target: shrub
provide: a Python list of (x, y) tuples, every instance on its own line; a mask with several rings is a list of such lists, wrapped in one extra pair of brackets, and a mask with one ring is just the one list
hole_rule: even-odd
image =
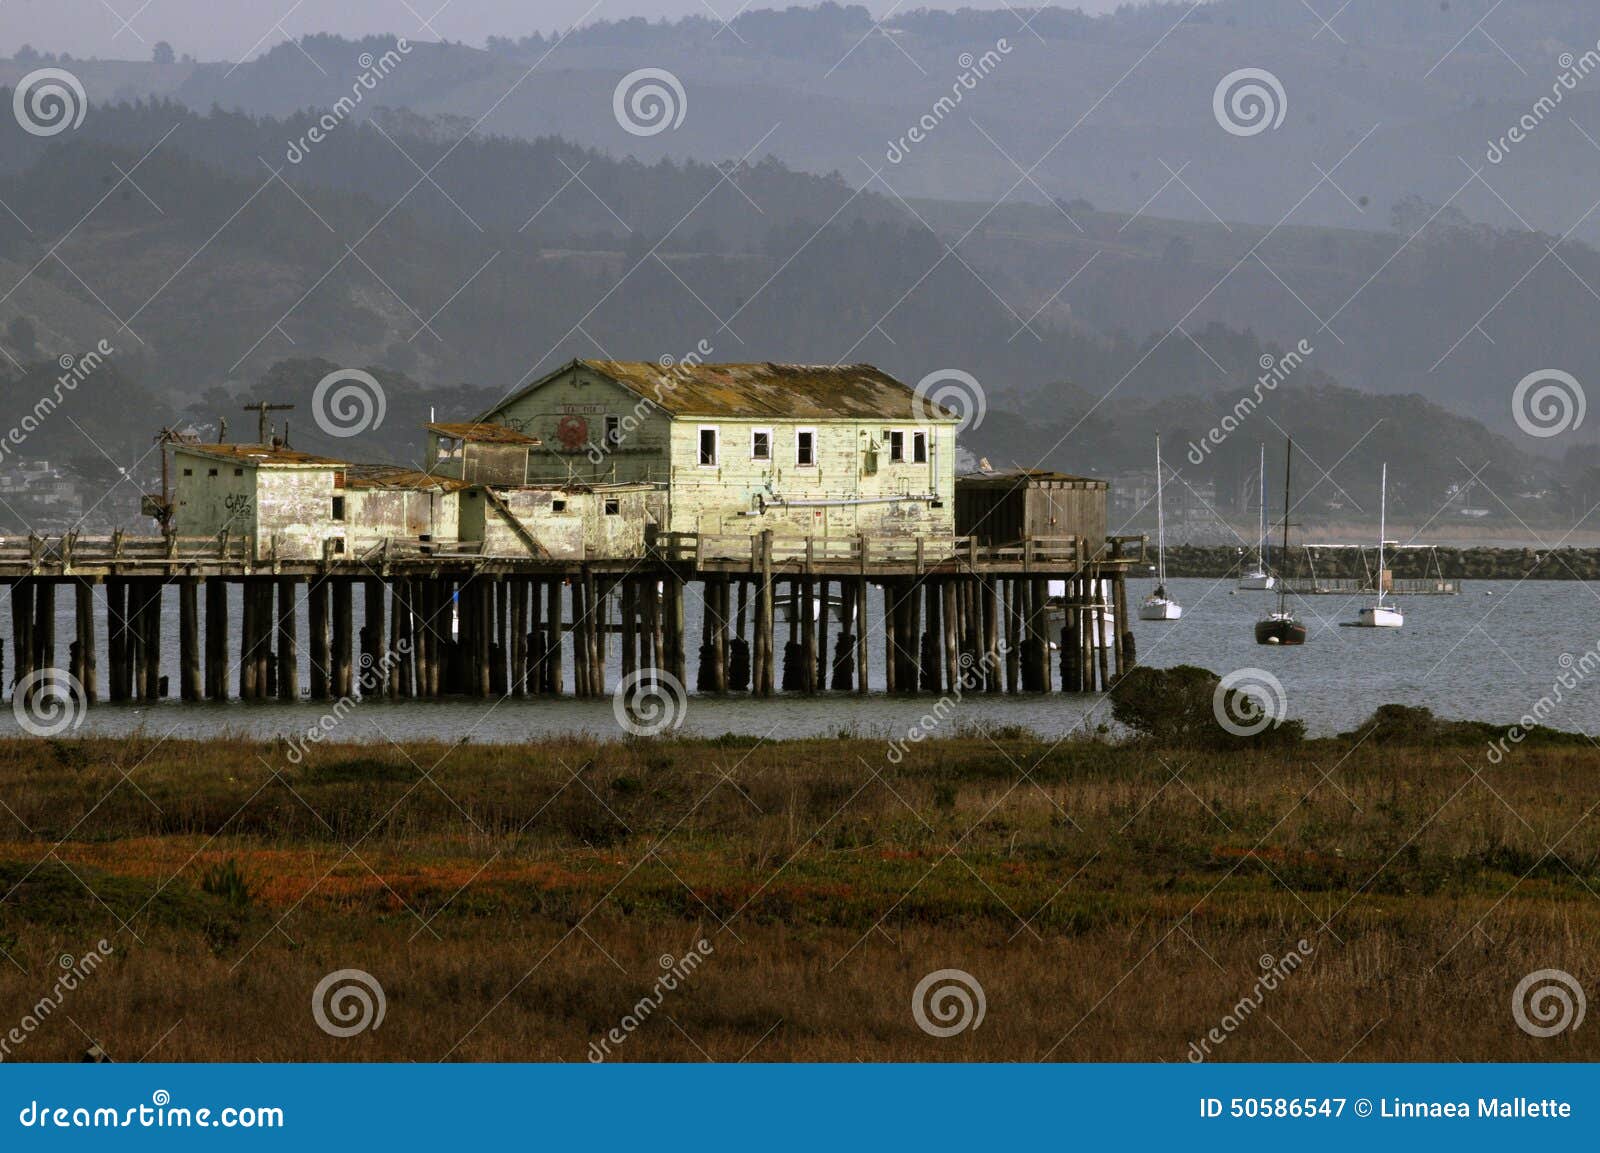
[[(1120, 679), (1110, 691), (1113, 719), (1140, 738), (1167, 745), (1229, 746), (1244, 743), (1293, 743), (1304, 739), (1303, 721), (1284, 719), (1251, 736), (1237, 736), (1222, 727), (1214, 701), (1222, 678), (1207, 669), (1185, 665), (1166, 669), (1138, 666)], [(1226, 696), (1227, 715), (1238, 717), (1249, 715), (1250, 707), (1244, 695), (1230, 688)]]
[(235, 859), (231, 857), (224, 862), (207, 867), (202, 874), (200, 884), (202, 891), (221, 898), (238, 909), (248, 907), (255, 896), (247, 878)]

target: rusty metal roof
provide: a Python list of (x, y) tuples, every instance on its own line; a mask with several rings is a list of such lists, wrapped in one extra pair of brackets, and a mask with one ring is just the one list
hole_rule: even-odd
[(427, 429), (442, 436), (475, 442), (535, 446), (542, 444), (540, 439), (503, 425), (485, 422), (439, 423), (427, 424)]
[(315, 467), (346, 467), (346, 461), (309, 454), (283, 447), (261, 444), (228, 443), (224, 444), (203, 444), (182, 443), (174, 445), (174, 451), (258, 466)]
[(1013, 468), (960, 474), (956, 478), (958, 485), (977, 487), (984, 486), (1021, 488), (1033, 484), (1074, 483), (1109, 487), (1109, 482), (1105, 480), (1042, 469)]
[(954, 423), (959, 415), (917, 395), (913, 389), (871, 365), (812, 365), (771, 363), (677, 364), (665, 367), (657, 363), (578, 359), (523, 388), (494, 411), (580, 365), (612, 380), (676, 417), (719, 417), (749, 419), (851, 420), (856, 419)]
[(470, 482), (453, 477), (443, 476), (397, 466), (367, 464), (350, 466), (346, 475), (346, 488), (357, 490), (399, 490), (455, 492), (470, 486)]

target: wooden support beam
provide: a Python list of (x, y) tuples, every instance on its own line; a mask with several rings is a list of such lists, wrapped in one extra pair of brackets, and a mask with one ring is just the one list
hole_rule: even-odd
[(805, 575), (799, 582), (801, 659), (803, 676), (802, 683), (803, 691), (810, 695), (817, 691), (817, 644), (815, 582), (811, 576)]
[[(198, 581), (186, 576), (178, 581), (179, 624), (180, 699), (187, 703), (202, 699), (200, 639), (198, 608)], [(82, 616), (81, 598), (78, 615)], [(80, 619), (80, 644), (82, 637), (82, 628)]]
[(333, 695), (339, 699), (351, 696), (353, 690), (352, 673), (353, 611), (353, 581), (348, 578), (337, 578), (332, 583), (332, 637), (333, 651), (332, 655)]
[(856, 651), (856, 685), (858, 694), (868, 693), (870, 686), (870, 636), (869, 621), (870, 615), (868, 597), (869, 584), (866, 576), (857, 576), (856, 581), (855, 607), (856, 611), (855, 631)]
[(550, 579), (547, 589), (546, 629), (547, 633), (544, 678), (546, 692), (559, 697), (564, 691), (562, 604), (563, 581), (559, 577)]
[(298, 647), (296, 607), (298, 582), (290, 578), (282, 578), (276, 582), (276, 619), (277, 673), (276, 686), (278, 699), (288, 702), (298, 701), (299, 697)]
[[(228, 583), (224, 578), (214, 577), (206, 579), (205, 662), (204, 675), (207, 699), (228, 700), (228, 636), (229, 632), (228, 609)], [(117, 658), (114, 648), (111, 655), (113, 691), (118, 677)], [(111, 582), (107, 582), (107, 593), (111, 596)]]
[[(75, 583), (77, 641), (79, 648), (79, 658), (77, 676), (83, 691), (83, 698), (86, 703), (95, 703), (99, 697), (99, 679), (94, 622), (94, 586), (88, 581), (80, 580)], [(195, 659), (198, 667), (198, 654)]]
[(331, 584), (328, 578), (317, 577), (308, 585), (308, 622), (310, 695), (313, 700), (328, 700), (334, 681), (331, 662), (329, 628)]
[(34, 594), (37, 582), (30, 578), (22, 578), (12, 583), (10, 596), (11, 608), (13, 648), (13, 689), (27, 680), (34, 668)]
[(56, 583), (52, 580), (37, 580), (35, 598), (34, 653), (34, 668), (40, 670), (55, 670), (59, 668), (56, 649), (55, 608)]

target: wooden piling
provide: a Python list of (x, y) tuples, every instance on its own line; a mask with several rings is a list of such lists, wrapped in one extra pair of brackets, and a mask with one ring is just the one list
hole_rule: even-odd
[(545, 672), (545, 690), (553, 695), (560, 696), (564, 691), (562, 598), (563, 582), (560, 578), (552, 578), (547, 589)]
[[(227, 640), (229, 627), (227, 609), (227, 581), (219, 577), (208, 577), (205, 582), (205, 651), (204, 676), (205, 696), (211, 700), (226, 700), (228, 695), (227, 684)], [(116, 657), (113, 651), (109, 656), (112, 667), (111, 676), (114, 684), (116, 677)], [(112, 584), (109, 580), (106, 587), (109, 597)]]
[(51, 580), (38, 580), (36, 584), (35, 600), (34, 647), (34, 668), (38, 670), (55, 670), (59, 668), (57, 663), (55, 617), (55, 582)]
[[(201, 667), (198, 606), (198, 581), (191, 577), (185, 577), (178, 581), (179, 622), (180, 699), (186, 703), (201, 700)], [(82, 627), (80, 619), (80, 644), (82, 639)], [(78, 615), (82, 616), (81, 598)]]
[(76, 675), (83, 692), (83, 698), (86, 703), (93, 703), (99, 699), (99, 682), (94, 623), (94, 587), (88, 580), (75, 581), (76, 621), (77, 642), (79, 647), (78, 669)]
[(869, 582), (863, 574), (856, 578), (855, 603), (856, 616), (855, 627), (856, 657), (856, 687), (859, 695), (869, 692), (870, 652), (869, 609), (868, 596)]

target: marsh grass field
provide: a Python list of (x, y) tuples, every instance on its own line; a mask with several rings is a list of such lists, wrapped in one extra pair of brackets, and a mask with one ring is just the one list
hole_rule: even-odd
[[(1556, 1060), (1600, 1058), (1595, 1022), (1539, 1039), (1517, 1027), (1510, 1000), (1525, 974), (1553, 967), (1600, 988), (1600, 757), (1587, 740), (1527, 744), (1491, 765), (1480, 737), (1377, 724), (1340, 738), (1239, 748), (1075, 740), (1045, 745), (1026, 733), (972, 730), (910, 746), (896, 764), (877, 740), (544, 740), (531, 745), (322, 745), (293, 765), (282, 744), (252, 740), (16, 740), (0, 742), (0, 1035), (48, 993), (63, 963), (106, 940), (114, 953), (13, 1047), (6, 1060), (76, 1061), (95, 1043), (116, 1061), (588, 1060), (591, 1044), (619, 1025), (673, 959), (706, 941), (704, 962), (611, 1049), (611, 1059), (653, 1061), (1182, 1060), (1214, 1028), (1210, 1060)], [(382, 1024), (351, 1037), (330, 1036), (312, 1018), (312, 990), (327, 973), (352, 967), (372, 974), (386, 995)], [(985, 991), (982, 1023), (948, 1038), (927, 1034), (912, 1016), (913, 988), (940, 968), (967, 971)], [(1308, 959), (1241, 1014), (1264, 968), (1305, 941)]]

